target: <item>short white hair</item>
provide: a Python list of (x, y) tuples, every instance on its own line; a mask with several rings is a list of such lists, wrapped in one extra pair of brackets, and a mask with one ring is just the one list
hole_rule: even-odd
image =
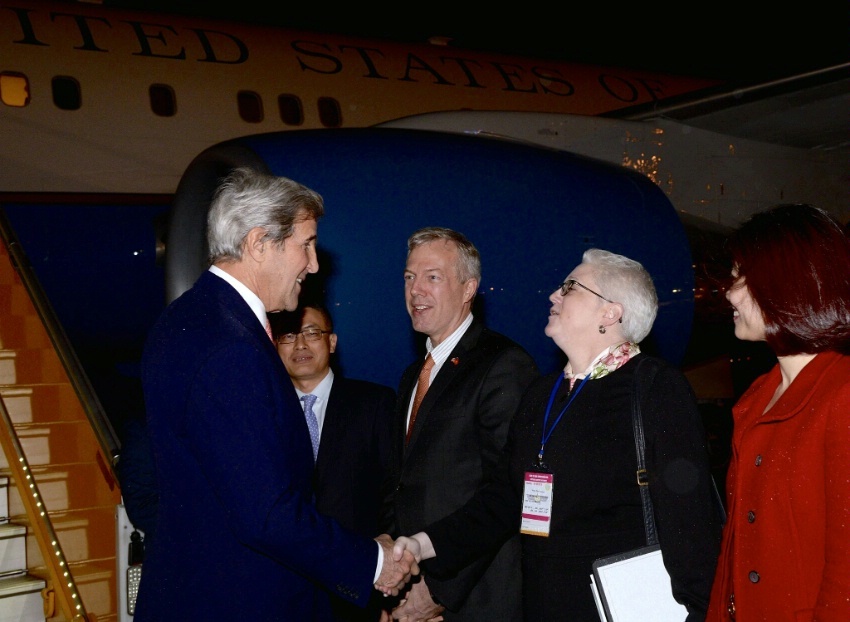
[(600, 249), (593, 248), (583, 252), (582, 263), (590, 267), (595, 283), (604, 297), (623, 306), (622, 329), (624, 336), (631, 341), (639, 343), (648, 335), (652, 328), (658, 311), (658, 297), (652, 278), (642, 264), (627, 257)]

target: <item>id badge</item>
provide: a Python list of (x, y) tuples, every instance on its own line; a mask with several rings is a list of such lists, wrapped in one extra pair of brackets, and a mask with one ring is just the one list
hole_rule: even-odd
[(526, 471), (524, 480), (522, 518), (520, 532), (529, 535), (548, 537), (550, 532), (553, 494), (553, 474), (542, 472)]

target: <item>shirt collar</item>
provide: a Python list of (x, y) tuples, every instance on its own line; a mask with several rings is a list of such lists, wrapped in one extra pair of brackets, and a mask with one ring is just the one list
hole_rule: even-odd
[[(317, 396), (317, 403), (326, 404), (327, 402), (333, 381), (334, 375), (333, 370), (329, 368), (327, 374), (314, 389), (309, 392), (309, 393)], [(300, 391), (296, 386), (296, 392), (299, 398), (299, 399), (307, 393)]]
[(223, 279), (233, 287), (245, 301), (249, 306), (264, 328), (267, 320), (266, 310), (263, 303), (258, 296), (240, 281), (228, 273), (214, 265), (209, 267), (209, 271)]
[(426, 341), (426, 347), (435, 363), (431, 373), (431, 378), (434, 378), (439, 369), (454, 349), (473, 321), (473, 316), (471, 312), (451, 335), (444, 340), (437, 346), (432, 346), (430, 336)]

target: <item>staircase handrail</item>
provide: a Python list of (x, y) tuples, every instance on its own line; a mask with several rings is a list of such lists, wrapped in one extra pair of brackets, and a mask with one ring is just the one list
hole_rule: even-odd
[[(2, 448), (21, 499), (50, 577), (50, 587), (66, 620), (77, 622), (95, 622), (95, 618), (87, 614), (58, 538), (48, 514), (4, 400), (0, 395), (0, 444)], [(46, 610), (45, 615), (54, 615)]]
[(118, 481), (116, 466), (120, 452), (120, 442), (113, 426), (101, 404), (64, 330), (31, 265), (29, 260), (14, 231), (1, 205), (0, 208), (0, 236), (6, 245), (12, 263), (28, 293), (67, 374), (70, 382), (80, 401), (104, 455), (109, 457), (109, 473), (104, 473), (105, 477), (113, 482)]

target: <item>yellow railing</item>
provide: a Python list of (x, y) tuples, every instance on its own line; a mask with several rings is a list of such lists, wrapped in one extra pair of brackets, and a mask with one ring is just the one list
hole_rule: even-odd
[(9, 514), (11, 519), (27, 524), (28, 571), (47, 582), (43, 592), (45, 617), (52, 622), (118, 622), (118, 592), (115, 510), (121, 499), (114, 466), (121, 445), (27, 259), (0, 207), (0, 274), (4, 292), (10, 292), (9, 300), (5, 300), (0, 321), (0, 352), (4, 353), (5, 375), (0, 380), (0, 441), (10, 477), (18, 493)]
[(0, 205), (0, 243), (4, 242), (11, 260), (41, 320), (77, 395), (100, 445), (104, 456), (110, 456), (109, 478), (117, 482), (115, 468), (120, 452), (120, 444), (117, 435), (77, 357), (49, 301), (44, 293), (4, 211)]
[(59, 608), (66, 620), (77, 622), (96, 622), (95, 616), (87, 615), (72, 575), (44, 504), (8, 411), (2, 397), (0, 397), (0, 442), (10, 470), (30, 522), (30, 527), (38, 543), (51, 579), (43, 595), (45, 602), (45, 617), (52, 617), (55, 613), (54, 606), (57, 600)]

